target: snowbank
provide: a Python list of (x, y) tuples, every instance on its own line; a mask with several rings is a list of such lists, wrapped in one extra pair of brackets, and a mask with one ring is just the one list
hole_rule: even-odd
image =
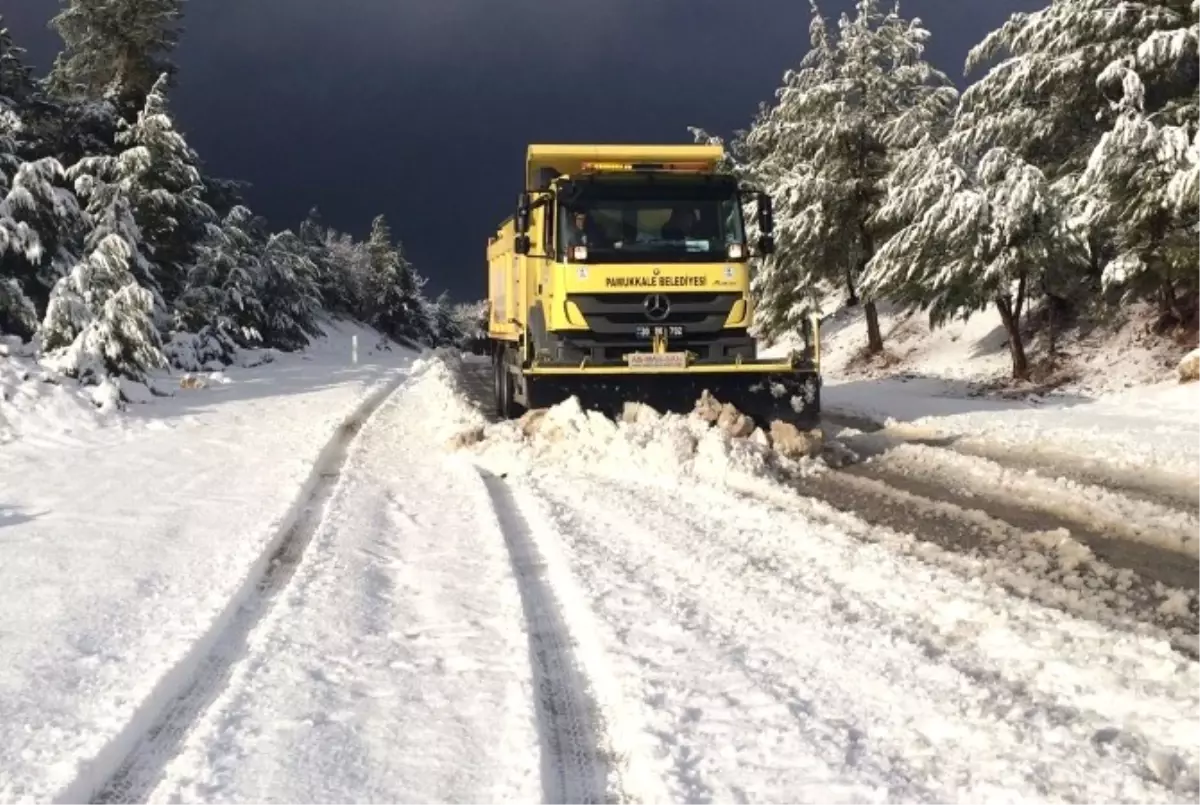
[[(120, 414), (123, 408), (138, 413), (144, 404), (158, 403), (157, 411), (173, 410), (172, 397), (191, 401), (187, 393), (229, 383), (228, 372), (271, 364), (282, 355), (274, 349), (240, 350), (231, 367), (214, 360), (203, 361), (184, 353), (194, 339), (180, 338), (168, 345), (168, 351), (191, 369), (152, 372), (143, 384), (123, 378), (89, 387), (37, 362), (33, 345), (12, 336), (0, 336), (0, 445), (22, 438), (49, 444), (68, 442), (103, 428), (128, 424)], [(370, 363), (376, 355), (403, 348), (391, 345), (374, 329), (349, 321), (326, 320), (322, 325), (323, 335), (315, 338), (302, 353), (287, 356), (285, 362), (320, 360), (351, 363), (353, 338), (357, 337), (360, 359)]]
[(464, 361), (459, 353), (441, 349), (413, 366), (413, 381), (406, 392), (431, 399), (443, 416), (427, 425), (439, 441), (452, 449), (466, 449), (497, 473), (518, 472), (532, 465), (549, 463), (627, 478), (632, 470), (651, 483), (676, 483), (689, 478), (720, 484), (751, 484), (783, 473), (800, 474), (824, 470), (824, 464), (811, 458), (789, 459), (771, 447), (772, 439), (760, 430), (736, 437), (732, 428), (696, 413), (688, 415), (661, 414), (643, 405), (630, 405), (618, 423), (596, 412), (583, 410), (575, 398), (548, 409), (529, 412), (519, 419), (488, 424), (468, 386), (472, 375), (478, 375), (483, 365), (479, 359)]
[[(0, 674), (0, 801), (86, 800), (154, 719), (158, 707), (176, 693), (244, 596), (253, 586), (276, 541), (298, 514), (297, 497), (312, 480), (314, 463), (342, 424), (369, 399), (397, 383), (413, 356), (407, 351), (375, 352), (378, 335), (356, 325), (336, 324), (307, 351), (249, 369), (230, 368), (204, 388), (177, 389), (174, 397), (130, 407), (127, 415), (91, 423), (88, 408), (59, 394), (56, 407), (23, 407), (20, 436), (0, 446), (4, 480), (0, 504), (0, 536), (9, 549), (0, 565), (0, 623), (4, 623), (4, 662)], [(360, 364), (351, 363), (351, 336), (359, 335)]]
[(102, 408), (97, 404), (96, 388), (87, 389), (70, 380), (39, 366), (33, 358), (28, 345), (22, 346), (16, 338), (0, 339), (0, 446), (12, 441), (24, 434), (39, 434), (49, 438), (56, 435), (67, 438), (98, 429), (112, 420), (113, 406)]
[[(884, 355), (865, 360), (866, 330), (862, 306), (842, 307), (840, 297), (830, 296), (822, 305), (827, 314), (821, 328), (822, 368), (826, 377), (838, 381), (865, 380), (904, 377), (945, 382), (944, 389), (956, 389), (960, 395), (996, 384), (1008, 384), (1012, 366), (1007, 333), (994, 306), (931, 330), (925, 313), (904, 311), (886, 302), (878, 305), (880, 325), (885, 341)], [(1147, 324), (1155, 315), (1149, 307), (1139, 304), (1130, 307), (1120, 325), (1099, 326), (1089, 332), (1065, 331), (1059, 338), (1059, 363), (1051, 379), (1057, 393), (1093, 398), (1174, 379), (1177, 365), (1186, 350), (1169, 339), (1147, 333)], [(1038, 341), (1025, 343), (1030, 360), (1036, 364), (1043, 350)], [(794, 344), (788, 338), (764, 350), (766, 354), (782, 354)]]

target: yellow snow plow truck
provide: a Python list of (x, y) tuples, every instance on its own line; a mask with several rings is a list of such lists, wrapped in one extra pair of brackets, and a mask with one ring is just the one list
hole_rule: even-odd
[[(731, 403), (764, 428), (777, 418), (807, 429), (816, 426), (819, 412), (819, 338), (814, 325), (803, 351), (780, 359), (761, 359), (749, 330), (753, 312), (749, 289), (748, 260), (774, 250), (770, 197), (748, 189), (719, 168), (724, 154), (721, 145), (530, 145), (526, 156), (525, 185), (513, 214), (488, 241), (489, 323), (497, 414), (510, 419), (524, 409), (545, 408), (575, 395), (583, 407), (616, 416), (626, 401), (642, 402), (662, 412), (690, 412), (705, 389), (721, 402)], [(749, 244), (742, 209), (745, 201), (756, 201), (759, 239)]]

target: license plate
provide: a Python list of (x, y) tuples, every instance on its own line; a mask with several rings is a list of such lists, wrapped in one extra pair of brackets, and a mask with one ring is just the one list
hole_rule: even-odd
[(682, 369), (687, 367), (687, 352), (667, 352), (665, 353), (633, 353), (625, 355), (630, 369), (654, 369), (669, 368)]
[(669, 338), (683, 337), (685, 334), (685, 327), (678, 325), (652, 327), (650, 326), (640, 326), (636, 328), (635, 334), (638, 338), (649, 339), (656, 335), (663, 335)]

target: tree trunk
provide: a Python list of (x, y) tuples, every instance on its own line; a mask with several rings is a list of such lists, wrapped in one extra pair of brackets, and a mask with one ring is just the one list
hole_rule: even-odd
[(1029, 368), (1020, 329), (1020, 306), (1014, 307), (1008, 296), (1000, 294), (995, 301), (1009, 338), (1010, 353), (1012, 358), (1012, 376), (1014, 380), (1027, 380), (1029, 376)]
[[(881, 353), (884, 347), (883, 337), (880, 329), (877, 308), (874, 300), (869, 299), (864, 304), (864, 310), (868, 334), (868, 355), (875, 355)], [(862, 257), (857, 269), (857, 275), (861, 276), (873, 255), (874, 249), (873, 238), (866, 228), (860, 224), (860, 231), (862, 239)]]
[(845, 274), (845, 280), (848, 293), (846, 304), (847, 308), (855, 306), (859, 303), (859, 299), (851, 271), (847, 270)]
[(883, 339), (880, 327), (876, 305), (874, 301), (867, 301), (864, 305), (864, 309), (868, 333), (868, 353), (872, 355), (882, 352), (884, 346)]

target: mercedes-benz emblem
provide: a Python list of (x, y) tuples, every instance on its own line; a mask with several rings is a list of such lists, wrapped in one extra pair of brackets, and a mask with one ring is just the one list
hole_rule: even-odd
[(652, 320), (657, 321), (662, 321), (667, 317), (670, 311), (670, 303), (666, 296), (662, 294), (650, 294), (645, 297), (643, 304), (647, 317)]

